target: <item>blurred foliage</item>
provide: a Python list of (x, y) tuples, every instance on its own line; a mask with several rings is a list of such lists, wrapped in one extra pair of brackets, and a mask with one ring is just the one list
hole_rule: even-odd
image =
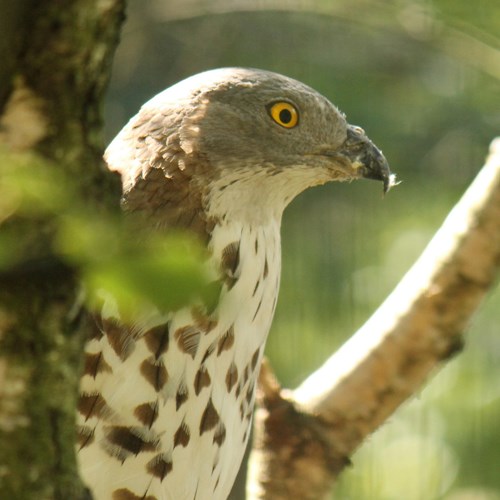
[[(383, 200), (378, 186), (367, 182), (325, 186), (303, 193), (286, 211), (283, 226), (283, 271), (280, 299), (267, 351), (284, 385), (294, 387), (368, 318), (412, 264), (484, 162), (489, 143), (500, 131), (500, 7), (497, 0), (319, 0), (313, 1), (273, 0), (152, 0), (148, 2), (130, 1), (129, 19), (117, 57), (107, 105), (108, 137), (112, 137), (145, 100), (185, 76), (213, 67), (237, 65), (262, 68), (280, 72), (304, 81), (331, 99), (381, 147), (403, 183)], [(465, 351), (442, 370), (418, 397), (406, 404), (353, 456), (354, 466), (341, 479), (335, 498), (358, 500), (442, 499), (453, 500), (500, 500), (500, 333), (499, 290), (495, 291), (471, 324)]]
[[(122, 318), (127, 320), (146, 307), (179, 308), (197, 297), (209, 301), (214, 301), (203, 264), (205, 254), (198, 242), (187, 234), (150, 235), (132, 220), (124, 220), (120, 214), (105, 213), (94, 209), (82, 195), (74, 181), (54, 165), (35, 155), (9, 153), (0, 149), (0, 273), (18, 269), (33, 268), (33, 262), (57, 257), (77, 271), (81, 277), (91, 307), (100, 307), (104, 296), (112, 295)], [(39, 236), (49, 232), (49, 239)]]
[(83, 269), (83, 280), (91, 307), (98, 309), (102, 308), (102, 302), (111, 296), (116, 303), (121, 319), (132, 320), (153, 307), (163, 310), (178, 309), (196, 299), (213, 302), (215, 298), (211, 295), (216, 291), (207, 286), (209, 278), (203, 265), (205, 254), (198, 241), (186, 234), (172, 233), (165, 236), (149, 234), (140, 227), (126, 219), (111, 218), (90, 218), (87, 211), (64, 216), (59, 227), (57, 247), (68, 261)]

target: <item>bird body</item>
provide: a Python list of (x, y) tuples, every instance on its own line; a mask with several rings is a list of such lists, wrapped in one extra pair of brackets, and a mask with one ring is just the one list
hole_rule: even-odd
[(349, 126), (340, 112), (322, 96), (299, 82), (266, 71), (231, 68), (202, 73), (170, 88), (149, 101), (112, 142), (105, 155), (110, 168), (121, 173), (124, 187), (123, 205), (126, 211), (139, 214), (150, 227), (158, 231), (181, 227), (197, 234), (209, 249), (208, 271), (221, 285), (216, 307), (212, 311), (200, 301), (176, 311), (152, 310), (138, 316), (132, 324), (123, 323), (110, 298), (97, 318), (94, 331), (86, 346), (78, 415), (79, 434), (78, 455), (82, 476), (96, 500), (182, 500), (227, 499), (247, 444), (252, 417), (256, 381), (278, 295), (281, 263), (280, 230), (284, 207), (305, 188), (333, 180), (345, 180), (364, 176), (383, 180), (387, 190), (393, 182), (384, 158), (359, 128)]
[[(113, 316), (102, 318), (96, 337), (87, 343), (86, 356), (89, 360), (99, 356), (101, 365), (105, 361), (110, 368), (95, 375), (95, 368), (90, 369), (82, 378), (81, 389), (86, 404), (80, 417), (83, 428), (92, 429), (94, 442), (100, 442), (103, 446), (83, 446), (79, 453), (81, 463), (85, 463), (84, 478), (92, 488), (96, 499), (115, 498), (128, 498), (123, 490), (160, 499), (226, 498), (239, 467), (248, 437), (253, 405), (256, 376), (276, 303), (280, 272), (279, 221), (273, 220), (254, 229), (235, 224), (216, 228), (212, 240), (214, 257), (211, 265), (213, 269), (227, 266), (227, 280), (235, 284), (229, 289), (224, 287), (219, 298), (217, 319), (206, 318), (197, 308), (188, 308), (166, 315), (150, 315), (143, 324), (137, 324), (127, 340), (118, 343), (110, 340), (119, 324)], [(129, 428), (133, 436), (113, 431), (117, 426)], [(102, 399), (110, 410), (98, 409)], [(236, 251), (239, 255), (237, 264), (234, 259)]]

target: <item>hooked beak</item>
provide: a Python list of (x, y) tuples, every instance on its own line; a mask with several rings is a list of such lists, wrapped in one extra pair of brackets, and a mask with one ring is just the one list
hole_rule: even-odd
[(383, 181), (384, 193), (388, 192), (390, 188), (398, 184), (395, 174), (391, 174), (387, 160), (382, 153), (366, 135), (364, 131), (359, 127), (348, 124), (347, 131), (347, 138), (339, 149), (335, 152), (335, 156), (352, 171), (355, 177), (360, 177)]

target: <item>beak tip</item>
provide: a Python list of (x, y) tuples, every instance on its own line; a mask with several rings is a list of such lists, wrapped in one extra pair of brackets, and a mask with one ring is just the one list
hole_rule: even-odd
[(383, 179), (383, 189), (384, 195), (388, 193), (388, 192), (391, 188), (401, 183), (397, 180), (396, 175), (397, 174), (391, 173), (388, 176)]

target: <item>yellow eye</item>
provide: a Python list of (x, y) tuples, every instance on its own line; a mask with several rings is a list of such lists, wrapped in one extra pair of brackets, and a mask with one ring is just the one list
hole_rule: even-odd
[(295, 127), (298, 123), (299, 115), (298, 117), (298, 112), (294, 105), (287, 102), (282, 101), (274, 103), (270, 106), (269, 111), (272, 118), (276, 123), (284, 127), (289, 129)]

